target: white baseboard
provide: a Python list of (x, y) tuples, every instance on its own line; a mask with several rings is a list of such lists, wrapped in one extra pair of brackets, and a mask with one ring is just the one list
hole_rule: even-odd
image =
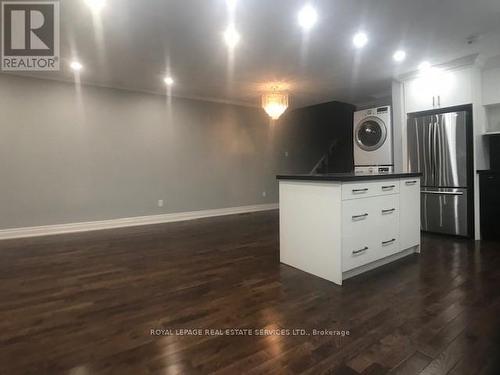
[(0, 240), (19, 238), (43, 236), (60, 234), (81, 232), (137, 226), (166, 223), (191, 220), (210, 217), (229, 215), (270, 210), (278, 209), (278, 204), (265, 204), (235, 207), (197, 211), (166, 214), (116, 219), (97, 221), (62, 224), (6, 229), (0, 230)]

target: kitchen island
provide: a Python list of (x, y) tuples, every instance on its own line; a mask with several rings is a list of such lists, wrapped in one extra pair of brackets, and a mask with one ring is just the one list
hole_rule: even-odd
[(280, 262), (341, 285), (343, 280), (420, 251), (420, 173), (391, 173), (375, 175), (348, 173), (340, 174), (294, 175), (278, 175), (279, 184), (280, 226)]

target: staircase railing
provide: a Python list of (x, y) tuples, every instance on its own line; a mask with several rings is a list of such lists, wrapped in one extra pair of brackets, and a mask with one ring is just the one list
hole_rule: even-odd
[(328, 171), (329, 161), (338, 143), (338, 139), (334, 139), (329, 146), (327, 151), (322, 157), (316, 164), (311, 171), (310, 174), (315, 174), (320, 173), (320, 172), (324, 167), (326, 174)]

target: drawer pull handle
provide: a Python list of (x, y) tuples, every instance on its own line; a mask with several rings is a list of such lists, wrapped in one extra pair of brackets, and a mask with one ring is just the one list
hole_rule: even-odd
[(409, 185), (414, 185), (418, 182), (416, 181), (406, 181), (406, 183), (404, 184)]
[(364, 252), (368, 250), (369, 248), (365, 246), (365, 247), (359, 250), (353, 251), (352, 252), (353, 255), (356, 255)]
[(391, 213), (395, 212), (397, 210), (394, 208), (390, 209), (388, 209), (382, 210), (382, 214)]
[(382, 186), (382, 190), (386, 190), (393, 189), (397, 186), (395, 185), (389, 185), (387, 186)]
[(368, 191), (370, 189), (366, 188), (362, 188), (364, 189), (353, 189), (352, 192), (355, 193), (363, 193)]
[(368, 213), (367, 213), (360, 215), (356, 215), (352, 216), (353, 221), (355, 219), (365, 218), (368, 217)]
[(397, 239), (392, 239), (388, 241), (384, 241), (383, 240), (382, 245), (387, 245), (395, 242), (396, 240)]

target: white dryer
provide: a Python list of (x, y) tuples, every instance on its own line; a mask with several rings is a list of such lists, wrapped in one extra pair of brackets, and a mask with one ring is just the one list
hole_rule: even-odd
[(353, 136), (354, 142), (354, 163), (356, 167), (363, 166), (393, 166), (393, 160), (392, 132), (391, 115), (391, 106), (385, 106), (356, 112), (355, 111), (354, 116)]

